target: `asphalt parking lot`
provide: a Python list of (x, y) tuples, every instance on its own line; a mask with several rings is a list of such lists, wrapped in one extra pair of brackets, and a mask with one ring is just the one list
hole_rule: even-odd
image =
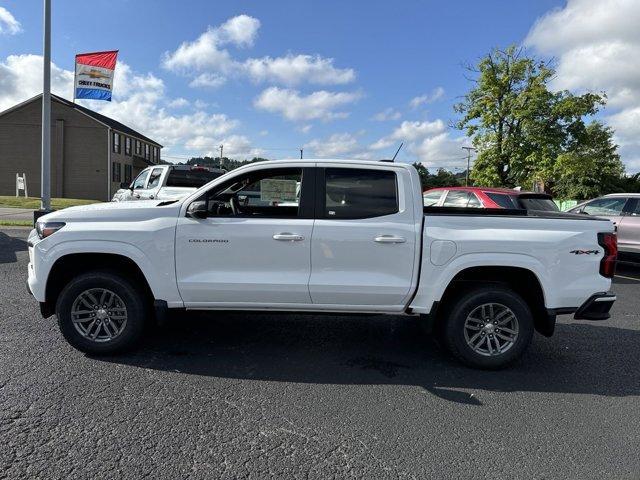
[(41, 320), (36, 303), (25, 290), (27, 230), (9, 229), (0, 232), (0, 478), (288, 478), (589, 478), (640, 479), (640, 268), (622, 267), (613, 289), (618, 295), (611, 320), (595, 323), (562, 318), (552, 339), (537, 336), (525, 357), (510, 369), (498, 372), (474, 371), (461, 366), (422, 336), (412, 319), (398, 317), (280, 316), (265, 314), (183, 315), (150, 336), (140, 351), (120, 357), (90, 358), (75, 351), (60, 338), (54, 319)]

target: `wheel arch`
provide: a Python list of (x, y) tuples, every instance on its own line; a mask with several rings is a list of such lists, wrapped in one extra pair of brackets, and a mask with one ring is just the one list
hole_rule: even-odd
[(494, 284), (509, 288), (522, 297), (530, 308), (533, 316), (535, 329), (544, 336), (551, 336), (555, 328), (555, 315), (549, 314), (545, 306), (545, 297), (543, 287), (537, 275), (532, 270), (517, 266), (493, 266), (475, 266), (466, 268), (457, 273), (445, 289), (437, 305), (437, 309), (433, 314), (435, 321), (442, 317), (459, 296), (469, 289), (479, 285)]
[(139, 287), (149, 301), (153, 301), (154, 295), (148, 281), (139, 265), (131, 258), (121, 254), (109, 253), (69, 253), (58, 258), (50, 269), (45, 288), (45, 301), (41, 306), (43, 316), (47, 317), (53, 315), (57, 300), (62, 290), (72, 279), (81, 274), (93, 271), (109, 271), (125, 277)]

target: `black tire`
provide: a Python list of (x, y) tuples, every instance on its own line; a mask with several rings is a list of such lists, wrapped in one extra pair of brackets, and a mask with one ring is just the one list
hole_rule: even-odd
[[(126, 279), (116, 273), (108, 271), (96, 271), (83, 274), (77, 277), (64, 287), (57, 300), (56, 307), (56, 313), (60, 330), (67, 342), (75, 348), (85, 353), (96, 355), (105, 355), (122, 352), (131, 348), (140, 340), (144, 329), (149, 310), (143, 291), (132, 284)], [(111, 340), (97, 342), (82, 335), (76, 328), (72, 320), (71, 310), (77, 297), (87, 290), (98, 288), (106, 289), (118, 295), (126, 308), (126, 324), (120, 333)]]
[[(458, 359), (470, 367), (485, 369), (497, 369), (505, 367), (520, 357), (530, 345), (534, 330), (534, 324), (531, 310), (525, 301), (515, 292), (505, 287), (498, 286), (478, 287), (466, 291), (455, 304), (451, 305), (443, 319), (442, 328), (442, 339), (445, 347)], [(469, 315), (476, 308), (489, 303), (499, 304), (509, 308), (517, 320), (518, 333), (512, 345), (502, 353), (496, 353), (490, 356), (483, 355), (475, 351), (467, 342), (465, 335), (465, 323)]]

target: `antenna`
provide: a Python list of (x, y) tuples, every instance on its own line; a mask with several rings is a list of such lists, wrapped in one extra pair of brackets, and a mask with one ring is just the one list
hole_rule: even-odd
[(391, 160), (392, 162), (395, 161), (396, 158), (403, 145), (403, 142), (401, 142), (401, 143)]

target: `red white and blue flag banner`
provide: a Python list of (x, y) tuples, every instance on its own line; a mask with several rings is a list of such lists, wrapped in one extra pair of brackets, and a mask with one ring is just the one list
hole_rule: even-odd
[(74, 89), (76, 99), (91, 99), (111, 101), (113, 84), (113, 80), (118, 50), (111, 51), (77, 54), (76, 57)]

